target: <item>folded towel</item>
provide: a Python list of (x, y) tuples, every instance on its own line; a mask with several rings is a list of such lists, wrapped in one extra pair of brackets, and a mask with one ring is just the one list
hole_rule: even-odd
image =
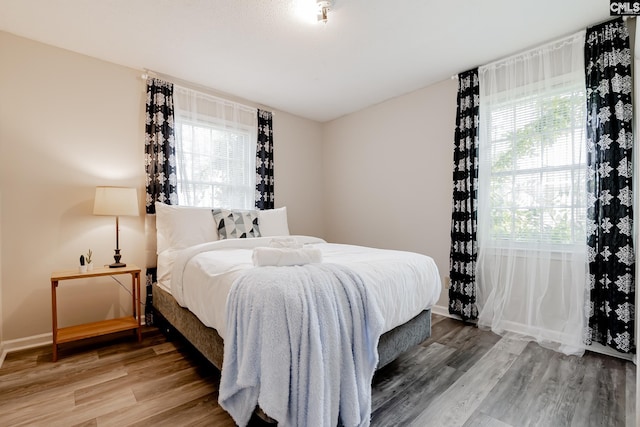
[(297, 241), (298, 240), (292, 237), (288, 237), (284, 238), (272, 238), (268, 247), (279, 248), (302, 249), (303, 245)]
[(305, 247), (298, 249), (268, 247), (257, 247), (253, 249), (252, 257), (253, 265), (257, 267), (264, 266), (289, 266), (309, 264), (322, 262), (322, 253), (318, 248), (312, 247)]

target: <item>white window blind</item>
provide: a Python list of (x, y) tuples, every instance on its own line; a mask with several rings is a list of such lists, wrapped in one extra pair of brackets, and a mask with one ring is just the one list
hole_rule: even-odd
[(584, 111), (585, 107), (584, 87), (579, 84), (564, 85), (548, 90), (540, 90), (514, 101), (500, 102), (487, 102), (488, 118), (483, 124), (489, 127), (487, 144), (483, 148), (489, 151), (491, 172), (490, 176), (491, 236), (494, 241), (505, 239), (524, 242), (532, 241), (556, 244), (567, 244), (584, 243), (586, 210), (585, 127)]
[(485, 212), (485, 221), (491, 222), (483, 231), (485, 244), (500, 245), (500, 241), (543, 243), (553, 245), (585, 245), (586, 196), (585, 86), (583, 70), (576, 72), (563, 46), (550, 46), (545, 49), (520, 56), (485, 71), (481, 83), (481, 110), (480, 183), (479, 196)]
[(232, 102), (179, 86), (174, 86), (174, 103), (177, 170), (178, 181), (177, 185), (179, 205), (247, 209), (253, 209), (255, 205), (255, 165), (257, 133), (257, 109)]

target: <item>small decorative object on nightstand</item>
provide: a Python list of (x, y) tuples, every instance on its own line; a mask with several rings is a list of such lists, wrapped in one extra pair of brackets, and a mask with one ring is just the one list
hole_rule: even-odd
[(92, 251), (93, 250), (89, 249), (85, 257), (86, 264), (87, 268), (87, 271), (91, 271), (93, 270), (92, 255)]
[[(78, 272), (74, 270), (58, 271), (51, 274), (52, 314), (53, 350), (53, 362), (57, 361), (57, 349), (59, 344), (126, 330), (137, 330), (137, 339), (141, 342), (141, 321), (142, 317), (140, 295), (140, 279), (141, 269), (134, 265), (115, 269), (107, 267), (97, 268), (89, 272)], [(133, 314), (129, 316), (62, 328), (58, 328), (57, 321), (57, 297), (56, 292), (59, 282), (66, 280), (120, 275), (122, 274), (130, 274), (132, 279), (131, 285), (132, 295), (132, 308)]]
[(83, 255), (81, 255), (79, 259), (80, 264), (79, 267), (79, 273), (86, 273), (87, 269), (87, 267), (85, 263), (85, 259)]

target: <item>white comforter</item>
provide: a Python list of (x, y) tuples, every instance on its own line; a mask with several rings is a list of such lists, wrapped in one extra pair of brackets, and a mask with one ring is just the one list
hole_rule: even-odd
[[(321, 239), (307, 236), (292, 236), (302, 244), (311, 245), (321, 250), (323, 262), (347, 266), (361, 276), (370, 293), (376, 301), (384, 320), (383, 333), (406, 322), (437, 302), (442, 287), (438, 270), (433, 259), (427, 256), (410, 252), (376, 249), (358, 246), (328, 243)], [(171, 271), (170, 291), (179, 304), (193, 312), (205, 326), (214, 327), (223, 339), (226, 331), (226, 307), (227, 297), (234, 282), (245, 270), (255, 268), (252, 263), (253, 247), (268, 246), (272, 237), (221, 240), (194, 246), (178, 252)]]

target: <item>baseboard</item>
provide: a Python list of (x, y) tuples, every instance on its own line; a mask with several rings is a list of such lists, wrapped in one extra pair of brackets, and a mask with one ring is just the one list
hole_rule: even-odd
[[(432, 313), (454, 319), (462, 321), (464, 320), (459, 316), (454, 314), (449, 313), (448, 307), (444, 306), (434, 305), (432, 308)], [(475, 321), (471, 321), (472, 324)]]
[[(52, 332), (13, 340), (0, 342), (0, 369), (8, 353), (33, 348), (48, 345), (52, 345), (53, 341)], [(146, 325), (145, 319), (143, 316), (141, 323), (143, 327)]]
[(584, 347), (586, 351), (589, 351), (626, 360), (631, 361), (635, 364), (636, 363), (636, 359), (635, 355), (622, 353), (617, 351), (598, 343), (594, 343)]
[(47, 345), (52, 345), (53, 340), (52, 337), (52, 333), (44, 333), (46, 334), (37, 335), (29, 337), (6, 341), (5, 341), (0, 344), (0, 348), (2, 348), (2, 352), (0, 356), (0, 368), (7, 354), (11, 352)]

